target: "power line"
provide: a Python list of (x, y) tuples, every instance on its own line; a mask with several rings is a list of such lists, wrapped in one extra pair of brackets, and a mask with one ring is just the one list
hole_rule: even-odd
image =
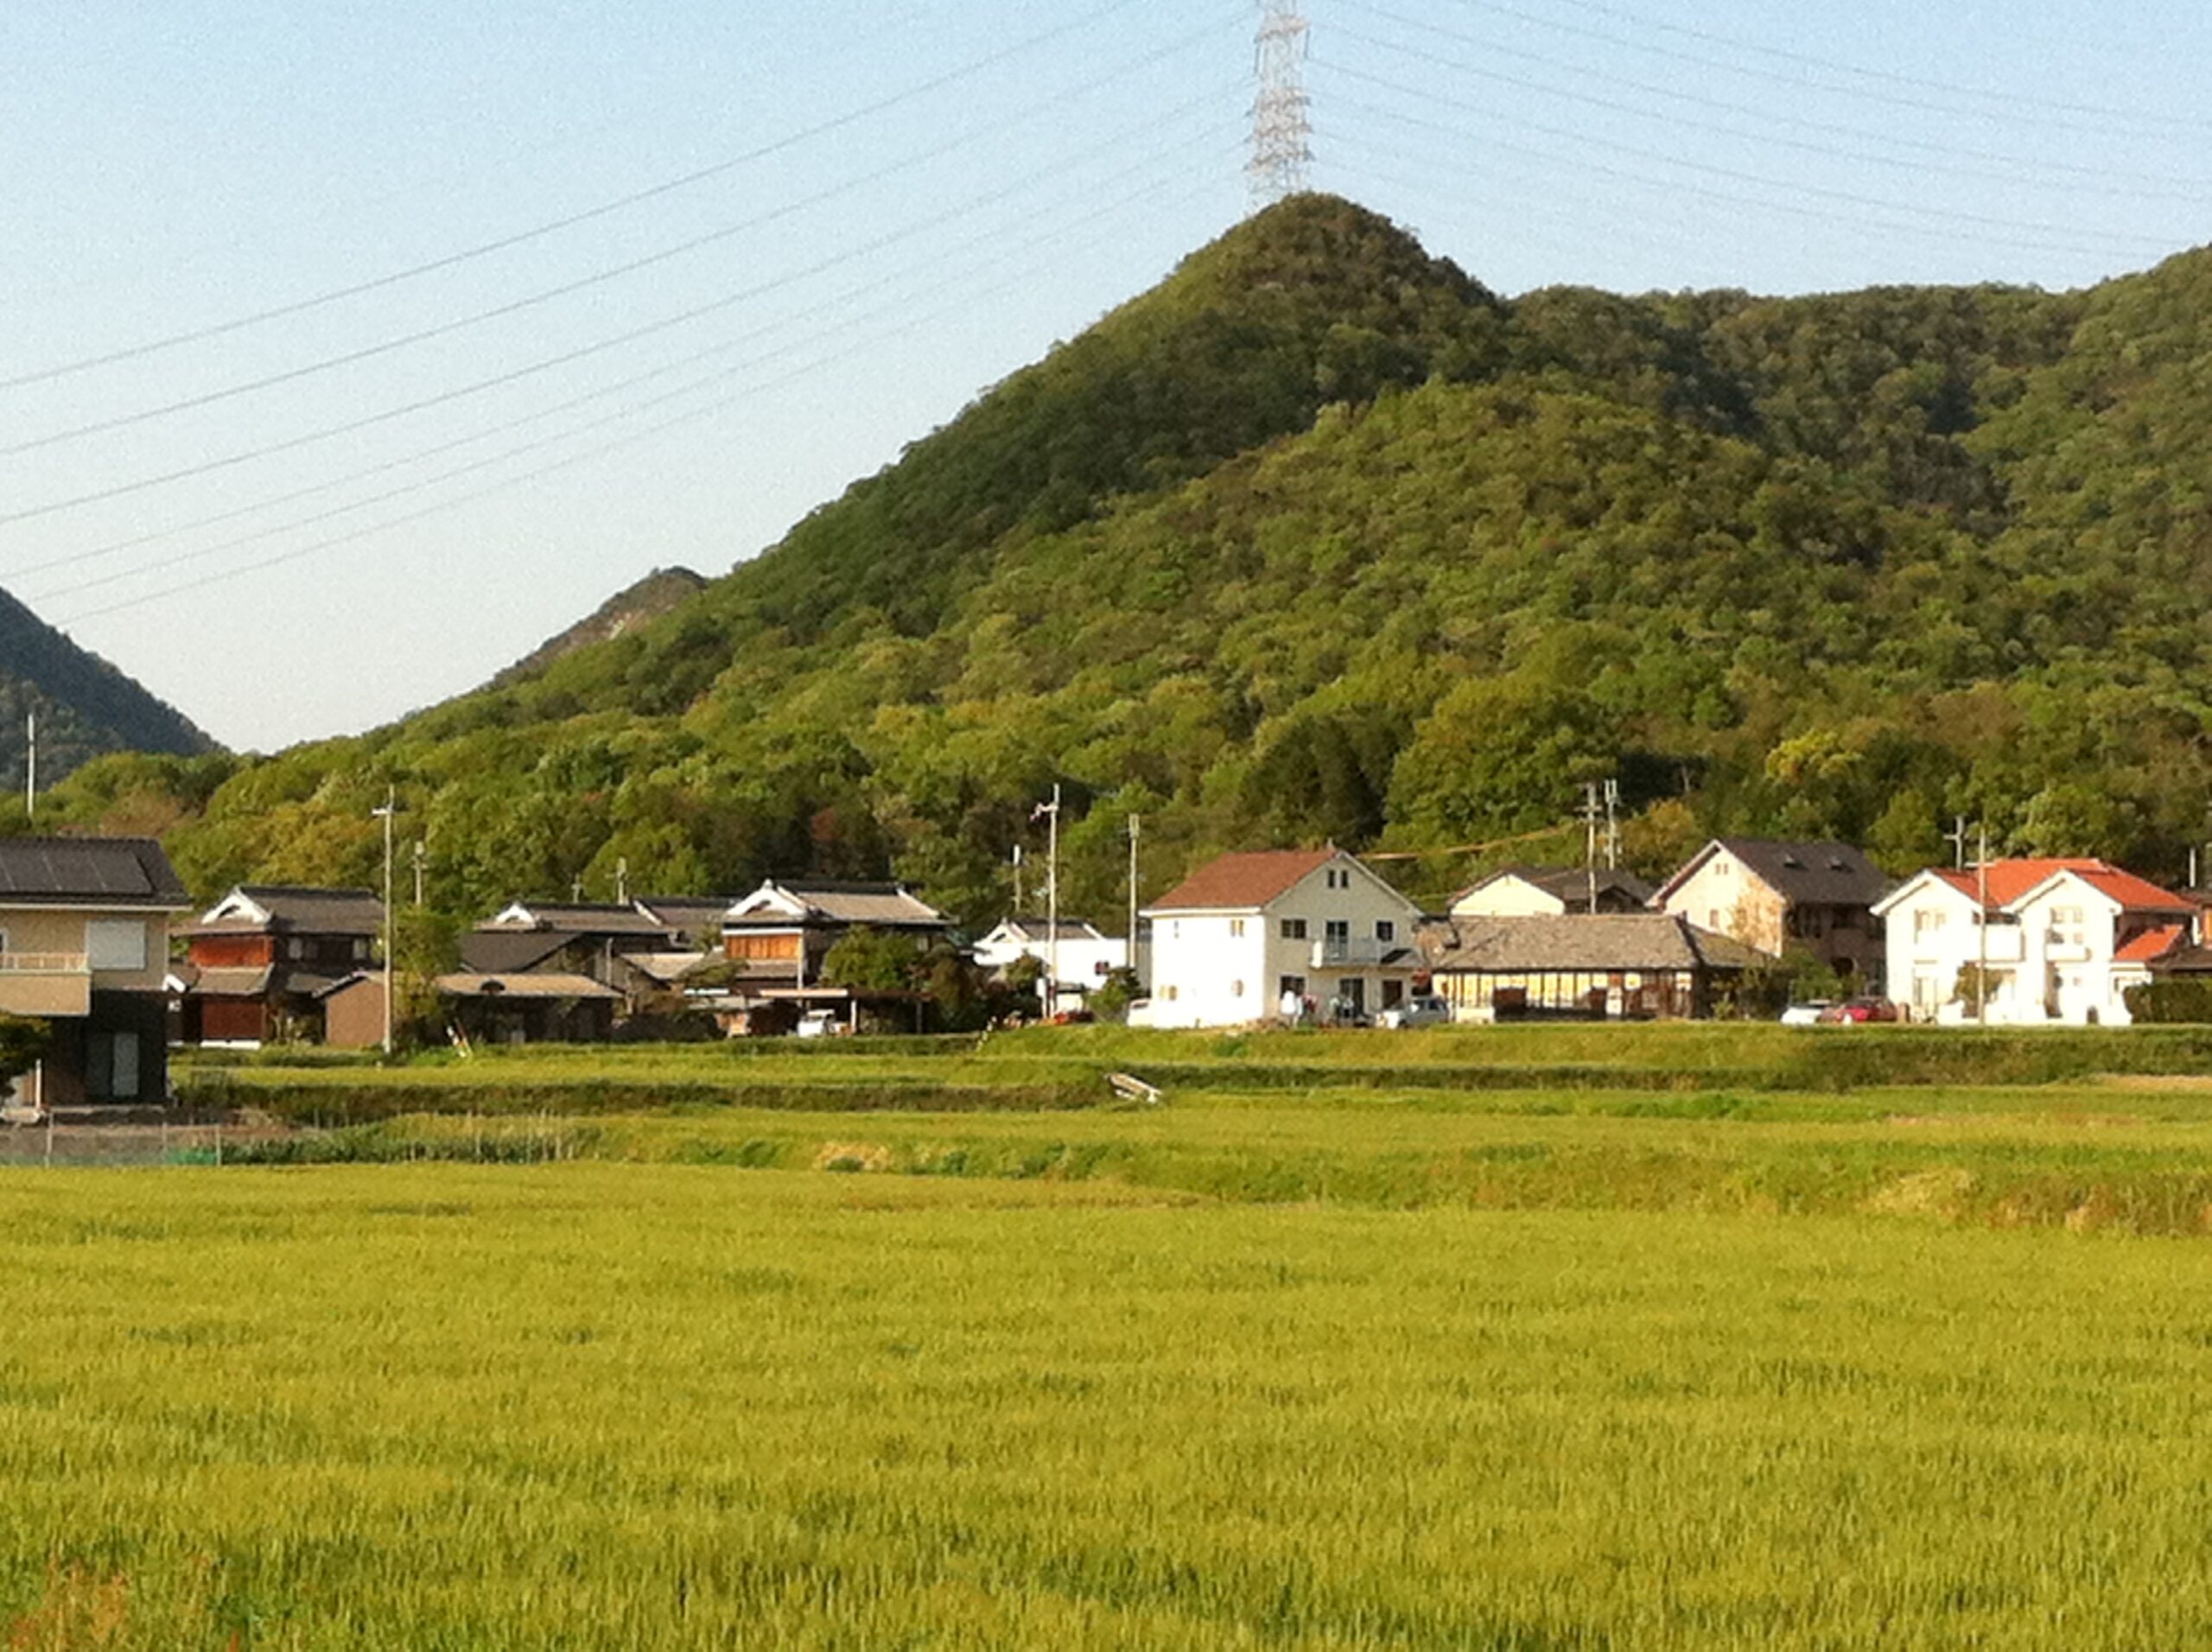
[[(219, 571), (150, 593), (66, 616), (60, 623), (70, 625), (181, 596), (212, 585), (283, 565), (467, 505), (612, 453), (736, 405), (744, 400), (811, 377), (828, 366), (910, 333), (913, 326), (969, 310), (976, 300), (1020, 286), (1033, 278), (1033, 271), (1026, 271), (965, 295), (957, 303), (884, 333), (855, 340), (777, 378), (704, 407), (686, 411), (655, 425), (476, 490), (387, 520), (325, 539), (255, 562)], [(1172, 206), (1212, 191), (1211, 181), (1167, 203)]]
[(536, 293), (387, 340), (207, 392), (0, 447), (0, 459), (11, 457), (211, 405), (380, 357), (528, 310), (636, 273), (747, 232), (952, 153), (994, 133), (1024, 124), (1039, 112), (1089, 95), (1125, 75), (1164, 60), (1219, 31), (1215, 23), (1039, 104), (967, 130), (934, 147), (906, 154), (893, 162), (754, 216), (718, 227), (680, 243)]
[(1308, 187), (1312, 160), (1309, 105), (1301, 74), (1309, 41), (1309, 27), (1297, 0), (1262, 0), (1262, 22), (1256, 42), (1257, 93), (1254, 105), (1250, 157), (1247, 168), (1253, 205), (1258, 209), (1304, 192)]
[[(225, 552), (326, 522), (492, 467), (631, 418), (817, 344), (818, 337), (810, 334), (614, 411), (484, 457), (311, 515), (276, 524), (190, 551), (34, 594), (31, 600), (43, 603), (205, 560)], [(1012, 250), (1024, 252), (1065, 239), (1068, 235), (1159, 193), (1169, 180), (1157, 180)], [(958, 276), (923, 289), (925, 297), (963, 285), (975, 275), (1006, 267), (1009, 249), (1000, 244), (982, 266), (963, 270)], [(902, 310), (911, 299), (854, 316), (846, 325), (855, 326), (878, 321)], [(1164, 158), (1187, 159), (1187, 146), (1180, 145), (1153, 156), (1151, 165)], [(419, 461), (424, 455), (419, 454), (377, 469), (389, 469)], [(817, 308), (817, 313), (838, 308), (855, 294)], [(912, 272), (903, 270), (870, 286), (889, 284)], [(747, 335), (753, 338), (790, 323), (789, 318)], [(447, 446), (469, 446), (484, 438), (480, 434)], [(902, 323), (902, 332), (914, 325), (911, 319)], [(594, 392), (594, 399), (611, 392)]]
[[(1512, 18), (1545, 29), (1707, 69), (1778, 83), (1802, 91), (1809, 86), (1871, 102), (1948, 116), (1999, 121), (2043, 132), (2056, 130), (2096, 136), (2113, 136), (2112, 128), (2086, 127), (2046, 113), (1999, 109), (1966, 110), (1916, 97), (1879, 92), (1866, 86), (1843, 86), (1751, 67), (1584, 27), (1492, 0), (1454, 0), (1460, 6)], [(1873, 79), (1881, 78), (1876, 72), (1846, 68), (1845, 72)], [(1998, 100), (2003, 94), (1975, 92), (1973, 96)], [(2155, 118), (2159, 124), (2171, 118)], [(2195, 127), (2205, 123), (2183, 123)]]
[[(731, 352), (778, 330), (835, 313), (852, 301), (903, 282), (927, 265), (901, 264), (891, 271), (826, 300), (674, 359), (543, 408), (344, 474), (220, 512), (7, 570), (0, 577), (11, 581), (61, 568), (78, 566), (204, 528), (215, 526), (441, 456), (597, 402)], [(1169, 146), (1152, 151), (1141, 162), (1092, 182), (1091, 190), (1112, 187), (1170, 159), (1187, 162), (1187, 140), (1179, 137)], [(1141, 195), (1124, 195), (1073, 222), (1014, 244), (1014, 252), (1024, 252), (1117, 210)], [(988, 245), (1001, 261), (1008, 251), (1002, 232), (995, 232), (963, 242), (956, 252)], [(217, 549), (227, 549), (322, 518), (317, 516), (228, 542)], [(507, 451), (508, 457), (561, 438), (557, 436)], [(602, 420), (568, 430), (570, 435), (607, 422)], [(1198, 136), (1204, 137), (1224, 129), (1218, 122)], [(666, 398), (657, 398), (626, 410), (632, 413)]]
[[(1925, 238), (1956, 242), (1976, 246), (2002, 245), (2031, 251), (2065, 252), (2095, 257), (2110, 257), (2110, 249), (2062, 241), (2021, 238), (1936, 225), (1907, 223), (1771, 200), (1655, 175), (1491, 137), (1476, 135), (1452, 126), (1377, 105), (1332, 98), (1332, 105), (1367, 117), (1446, 137), (1490, 152), (1510, 153), (1567, 166), (1584, 175), (1605, 177), (1736, 206), (1748, 206), (1786, 215)], [(1797, 187), (1777, 183), (1776, 187)]]
[[(1338, 30), (1350, 39), (1444, 67), (1557, 97), (1649, 118), (1664, 119), (1736, 139), (1767, 143), (1891, 167), (1934, 170), (2005, 184), (2201, 206), (2212, 197), (2212, 179), (2188, 179), (2073, 165), (1947, 144), (1835, 123), (1776, 115), (1774, 111), (1607, 73), (1470, 35), (1357, 0), (1338, 1), (1356, 11), (1464, 45), (1565, 71), (1588, 79), (1697, 107), (1746, 117), (1770, 127), (1777, 125), (1894, 146), (1927, 155), (1993, 162), (2016, 170), (1998, 172), (1834, 149), (1664, 115), (1647, 107), (1614, 102), (1588, 94), (1522, 79), (1347, 29)], [(2176, 186), (2152, 190), (2115, 187), (2115, 181)], [(2037, 175), (2055, 172), (2082, 179), (2080, 183), (2057, 182)]]
[(1222, 97), (1218, 89), (1147, 120), (1141, 128), (1128, 130), (1089, 151), (1033, 171), (1009, 185), (972, 199), (960, 207), (911, 225), (805, 267), (674, 315), (501, 373), (405, 403), (231, 454), (1, 515), (0, 526), (8, 526), (248, 463), (370, 428), (556, 369), (724, 310), (901, 242), (1014, 195), (1040, 181), (1065, 172), (1141, 133), (1157, 130), (1163, 121), (1176, 118)]
[(92, 357), (84, 358), (0, 381), (0, 391), (16, 389), (221, 336), (389, 288), (543, 238), (687, 188), (781, 153), (951, 86), (988, 69), (1133, 8), (1140, 0), (1113, 0), (1101, 9), (1026, 38), (906, 90), (733, 156), (580, 212), (402, 270), (217, 323)]
[[(1539, 122), (1516, 120), (1515, 128), (1703, 175), (1891, 212), (1904, 212), (1961, 225), (2055, 236), (2078, 233), (2068, 226), (1929, 207), (1700, 162)], [(1484, 117), (1493, 117), (1497, 111), (1413, 87), (1327, 60), (1316, 60), (1330, 71), (1405, 98), (1440, 104)], [(2168, 249), (2170, 243), (2144, 237), (2091, 234), (2113, 246)]]

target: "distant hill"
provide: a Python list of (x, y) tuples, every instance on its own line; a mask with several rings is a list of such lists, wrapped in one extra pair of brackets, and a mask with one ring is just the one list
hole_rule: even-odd
[(505, 687), (538, 675), (554, 662), (588, 645), (612, 641), (647, 620), (657, 618), (705, 588), (709, 581), (687, 568), (657, 569), (610, 599), (588, 617), (556, 636), (491, 680), (490, 688)]
[[(1649, 872), (1714, 832), (1849, 838), (1897, 868), (1936, 855), (1952, 816), (1984, 819), (2008, 848), (2104, 854), (2177, 876), (2212, 804), (2212, 257), (2196, 252), (2083, 292), (1903, 288), (1782, 301), (1730, 291), (1629, 297), (1561, 288), (1504, 301), (1370, 212), (1309, 195), (1257, 215), (795, 527), (783, 543), (651, 619), (381, 731), (249, 763), (202, 799), (156, 762), (119, 760), (68, 789), (84, 820), (176, 795), (180, 862), (207, 887), (248, 876), (359, 881), (376, 848), (359, 823), (389, 776), (432, 850), (434, 899), (473, 912), (514, 893), (607, 889), (624, 860), (634, 886), (727, 891), (772, 870), (907, 877), (973, 920), (1002, 910), (1034, 800), (1065, 787), (1067, 905), (1118, 911), (1128, 814), (1142, 813), (1148, 892), (1217, 847), (1302, 842), (1424, 852), (1492, 843), (1496, 858), (1541, 857), (1589, 778), (1624, 782), (1628, 859)], [(1399, 862), (1415, 894), (1441, 894), (1485, 855)]]
[(39, 778), (42, 787), (59, 780), (86, 762), (102, 754), (132, 751), (185, 756), (212, 752), (216, 744), (190, 721), (111, 664), (78, 647), (5, 592), (0, 590), (0, 799), (18, 796), (24, 782), (27, 713), (36, 710), (39, 725)]

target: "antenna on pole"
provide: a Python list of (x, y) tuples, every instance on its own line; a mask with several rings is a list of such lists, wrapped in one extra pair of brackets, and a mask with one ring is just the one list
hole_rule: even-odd
[(1298, 0), (1261, 0), (1262, 17), (1256, 48), (1257, 93), (1252, 112), (1251, 154), (1247, 168), (1253, 210), (1258, 211), (1309, 188), (1312, 161), (1310, 104), (1302, 77), (1310, 29)]

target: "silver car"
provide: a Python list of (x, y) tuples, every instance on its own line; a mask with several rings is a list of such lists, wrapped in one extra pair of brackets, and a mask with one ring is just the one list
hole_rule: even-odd
[(1445, 1000), (1434, 994), (1418, 994), (1382, 1010), (1378, 1018), (1378, 1026), (1391, 1029), (1408, 1029), (1449, 1023), (1452, 1019), (1451, 1008)]

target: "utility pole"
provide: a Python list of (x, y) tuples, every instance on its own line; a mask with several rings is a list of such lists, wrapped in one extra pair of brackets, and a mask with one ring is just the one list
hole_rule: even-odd
[(26, 713), (26, 729), (27, 748), (25, 789), (25, 810), (27, 824), (35, 818), (36, 790), (37, 752), (36, 712), (33, 708)]
[(1618, 810), (1621, 797), (1620, 785), (1616, 778), (1605, 781), (1605, 798), (1606, 815), (1606, 867), (1609, 871), (1618, 871), (1620, 836)]
[(411, 859), (414, 884), (414, 906), (419, 910), (425, 904), (425, 874), (429, 859), (425, 842), (417, 839), (412, 848)]
[(394, 823), (397, 812), (396, 787), (388, 785), (385, 805), (372, 812), (384, 823), (383, 928), (384, 931), (382, 1050), (388, 1058), (393, 1052), (394, 931), (393, 918)]
[(1048, 1020), (1056, 1013), (1058, 988), (1058, 841), (1063, 788), (1056, 782), (1050, 804), (1039, 804), (1033, 810), (1032, 821), (1043, 815), (1048, 818), (1047, 910), (1047, 954), (1044, 994), (1044, 1012)]
[(1134, 972), (1135, 968), (1139, 910), (1139, 848), (1141, 831), (1141, 816), (1133, 813), (1128, 819), (1128, 835), (1129, 852), (1128, 880), (1127, 964)]
[(1966, 864), (1966, 853), (1968, 838), (1966, 816), (1955, 816), (1954, 831), (1942, 835), (1943, 841), (1953, 845), (1955, 848), (1955, 869), (1963, 870)]
[(1597, 855), (1597, 831), (1600, 809), (1600, 789), (1597, 782), (1590, 782), (1585, 785), (1586, 798), (1582, 813), (1586, 828), (1586, 870), (1587, 886), (1587, 912), (1594, 916), (1598, 910)]
[(627, 891), (628, 867), (626, 857), (619, 857), (616, 871), (616, 905), (627, 905), (629, 899)]
[(1257, 93), (1252, 112), (1251, 154), (1247, 167), (1252, 206), (1256, 211), (1307, 190), (1312, 162), (1310, 101), (1304, 87), (1303, 73), (1310, 28), (1297, 0), (1261, 0), (1262, 21), (1256, 44)]
[(1977, 863), (1979, 912), (1977, 919), (1978, 924), (1979, 959), (1976, 988), (1976, 1019), (1978, 1026), (1986, 1027), (1988, 964), (1988, 865), (1986, 826), (1985, 823), (1980, 829), (1979, 848)]
[(1011, 859), (1014, 880), (1014, 893), (1013, 915), (1018, 918), (1024, 914), (1023, 854), (1023, 847), (1017, 842), (1013, 848)]

